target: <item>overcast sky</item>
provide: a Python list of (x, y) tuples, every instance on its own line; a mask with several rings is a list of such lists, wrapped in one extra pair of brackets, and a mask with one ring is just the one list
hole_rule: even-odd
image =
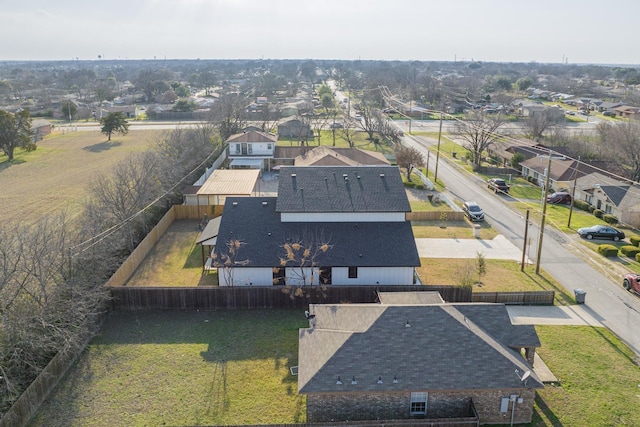
[(588, 0), (367, 0), (21, 0), (0, 0), (0, 60), (94, 60), (100, 55), (106, 59), (322, 59), (486, 61), (497, 62), (526, 62), (622, 64), (640, 64), (638, 45), (638, 22), (640, 15), (640, 0), (619, 0), (615, 2)]

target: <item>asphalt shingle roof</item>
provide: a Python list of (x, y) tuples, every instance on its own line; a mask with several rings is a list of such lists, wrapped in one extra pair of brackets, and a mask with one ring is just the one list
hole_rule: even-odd
[(409, 221), (397, 222), (284, 222), (280, 222), (280, 213), (276, 211), (276, 197), (227, 197), (218, 235), (218, 244), (215, 250), (220, 256), (226, 249), (224, 242), (228, 242), (233, 239), (239, 239), (246, 244), (240, 249), (238, 261), (249, 260), (247, 267), (274, 267), (280, 265), (279, 258), (285, 254), (282, 246), (285, 242), (302, 240), (329, 243), (332, 247), (317, 261), (326, 266), (345, 267), (349, 266), (366, 267), (407, 266), (419, 266), (420, 262), (411, 225)]
[(287, 166), (280, 169), (277, 208), (277, 212), (325, 212), (407, 212), (411, 210), (398, 167), (394, 166), (309, 166), (303, 167)]
[[(300, 393), (354, 392), (429, 390), (515, 389), (524, 387), (514, 370), (525, 372), (532, 369), (523, 357), (500, 340), (500, 336), (510, 337), (513, 333), (507, 331), (513, 328), (502, 304), (485, 305), (489, 308), (475, 309), (473, 304), (400, 305), (358, 304), (332, 305), (311, 305), (310, 310), (315, 316), (311, 321), (316, 323), (313, 328), (301, 329), (299, 333), (299, 365), (298, 384)], [(532, 371), (526, 387), (541, 388), (542, 384)], [(536, 335), (533, 326), (528, 326), (531, 334)], [(501, 321), (489, 320), (494, 315)], [(343, 384), (336, 384), (339, 376)], [(358, 384), (351, 384), (354, 377)]]

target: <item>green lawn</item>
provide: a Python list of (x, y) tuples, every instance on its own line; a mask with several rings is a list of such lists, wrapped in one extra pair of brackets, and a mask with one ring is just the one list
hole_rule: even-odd
[(297, 394), (297, 378), (291, 375), (289, 368), (297, 365), (298, 328), (307, 327), (308, 323), (301, 310), (238, 310), (209, 312), (120, 312), (109, 317), (103, 326), (101, 335), (92, 342), (31, 423), (30, 426), (101, 426), (218, 425), (285, 423), (306, 422), (306, 398)]
[(584, 326), (535, 326), (543, 345), (538, 350), (540, 356), (558, 379), (559, 383), (547, 385), (544, 389), (538, 391), (535, 402), (532, 426), (536, 427), (549, 426), (579, 427), (586, 426), (640, 426), (640, 368), (633, 352), (612, 333), (605, 328)]
[[(352, 140), (355, 148), (386, 154), (394, 154), (393, 146), (390, 142), (383, 139), (380, 135), (376, 134), (374, 138), (379, 138), (379, 143), (376, 144), (368, 139), (368, 134), (363, 131), (353, 132)], [(341, 129), (335, 130), (335, 146), (333, 136), (334, 132), (331, 130), (322, 130), (320, 133), (320, 144), (318, 144), (318, 138), (308, 141), (309, 147), (315, 147), (319, 145), (328, 147), (349, 148), (349, 144), (345, 138)], [(299, 146), (300, 143), (299, 138), (288, 138), (280, 137), (277, 142), (277, 146)]]

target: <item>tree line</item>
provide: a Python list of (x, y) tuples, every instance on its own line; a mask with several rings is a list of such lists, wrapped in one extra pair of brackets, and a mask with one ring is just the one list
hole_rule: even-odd
[(82, 205), (82, 213), (73, 222), (65, 212), (43, 218), (35, 224), (0, 223), (0, 417), (20, 395), (56, 353), (66, 354), (80, 348), (98, 329), (102, 315), (107, 312), (109, 296), (103, 285), (173, 203), (182, 203), (182, 187), (196, 180), (221, 152), (223, 145), (216, 126), (209, 123), (186, 129), (179, 128), (159, 134), (147, 152), (131, 156), (114, 167), (113, 171), (95, 177), (89, 184), (91, 197)]

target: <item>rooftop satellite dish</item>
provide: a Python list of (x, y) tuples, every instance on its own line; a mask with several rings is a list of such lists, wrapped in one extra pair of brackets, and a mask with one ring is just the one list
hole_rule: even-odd
[(524, 382), (528, 379), (531, 374), (531, 371), (527, 370), (523, 375), (520, 380), (523, 382)]

